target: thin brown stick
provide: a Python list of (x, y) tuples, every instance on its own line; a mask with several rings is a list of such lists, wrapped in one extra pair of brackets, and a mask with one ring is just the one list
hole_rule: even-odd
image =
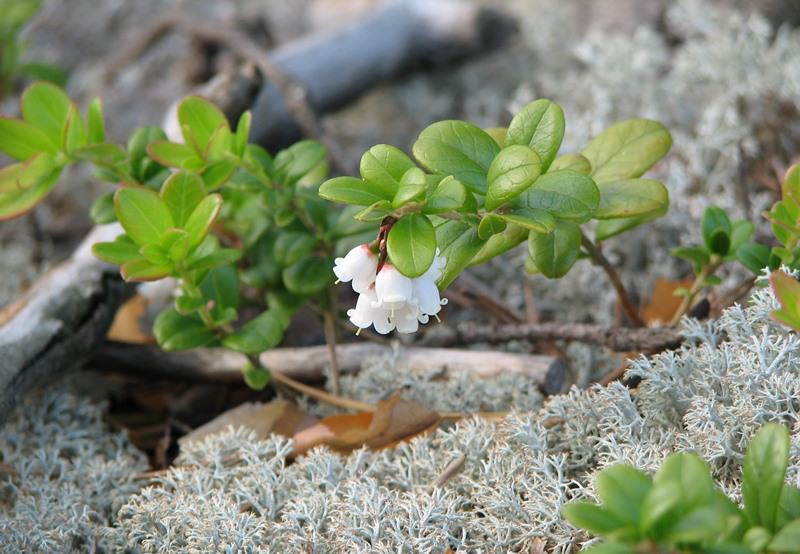
[(340, 384), (340, 375), (336, 351), (337, 337), (335, 321), (335, 316), (332, 311), (335, 305), (335, 294), (330, 286), (330, 297), (333, 303), (330, 309), (326, 309), (323, 313), (323, 325), (326, 342), (329, 354), (331, 391), (337, 396), (341, 394)]
[(433, 489), (442, 487), (456, 475), (459, 473), (464, 466), (466, 461), (466, 457), (463, 453), (459, 453), (431, 483), (428, 487), (429, 489)]
[(274, 380), (317, 400), (340, 408), (362, 411), (374, 412), (377, 407), (371, 404), (351, 399), (328, 393), (319, 389), (299, 382), (287, 376), (281, 372), (273, 369), (271, 372)]
[(581, 238), (582, 244), (594, 261), (603, 268), (609, 279), (617, 294), (620, 304), (631, 322), (637, 327), (644, 327), (644, 323), (629, 296), (620, 277), (615, 269), (597, 246), (581, 231)]
[(674, 326), (678, 324), (683, 316), (691, 309), (697, 296), (706, 285), (706, 280), (714, 274), (721, 264), (721, 261), (718, 256), (714, 255), (711, 260), (701, 271), (695, 278), (693, 283), (670, 322), (669, 325)]

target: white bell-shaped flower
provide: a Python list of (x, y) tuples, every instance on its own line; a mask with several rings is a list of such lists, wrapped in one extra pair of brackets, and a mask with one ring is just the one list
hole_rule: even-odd
[(382, 334), (387, 334), (394, 328), (389, 319), (389, 310), (382, 307), (377, 306), (377, 299), (374, 285), (366, 288), (364, 292), (360, 294), (354, 309), (348, 310), (347, 314), (351, 322), (357, 327), (361, 329), (374, 326), (376, 331)]
[(435, 256), (431, 265), (422, 277), (428, 277), (434, 281), (438, 281), (441, 277), (446, 262), (445, 258), (441, 256), (438, 248), (437, 247)]
[(419, 327), (419, 315), (420, 317), (419, 308), (414, 304), (408, 303), (398, 309), (394, 310), (390, 320), (394, 323), (398, 332), (401, 333), (413, 333), (417, 331)]
[(441, 307), (447, 303), (447, 299), (441, 299), (439, 291), (435, 281), (428, 277), (427, 273), (422, 276), (413, 280), (413, 296), (419, 307), (420, 313), (433, 316), (439, 313)]
[(333, 270), (338, 280), (344, 282), (352, 282), (353, 289), (358, 293), (362, 293), (375, 281), (378, 259), (367, 244), (362, 244), (350, 250), (344, 258), (336, 258)]
[(377, 298), (377, 305), (392, 310), (400, 309), (407, 303), (412, 302), (413, 296), (413, 287), (411, 279), (401, 274), (395, 267), (386, 262), (378, 273), (375, 282), (375, 287)]

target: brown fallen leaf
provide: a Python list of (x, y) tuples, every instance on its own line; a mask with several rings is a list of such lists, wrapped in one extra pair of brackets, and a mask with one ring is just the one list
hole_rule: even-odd
[(646, 324), (650, 326), (661, 324), (664, 325), (669, 323), (680, 306), (682, 301), (682, 297), (674, 295), (675, 291), (680, 288), (690, 288), (693, 282), (693, 279), (676, 280), (672, 280), (657, 278), (649, 303), (642, 311), (643, 318)]
[(142, 329), (141, 322), (146, 315), (149, 302), (144, 296), (139, 295), (135, 295), (120, 307), (108, 332), (107, 337), (110, 340), (127, 343), (138, 344), (151, 344), (155, 342), (154, 337), (144, 333)]
[(227, 411), (205, 424), (195, 429), (178, 440), (180, 446), (185, 447), (188, 443), (204, 439), (209, 436), (224, 431), (229, 425), (246, 427), (255, 431), (258, 439), (266, 439), (272, 432), (291, 438), (298, 432), (317, 424), (318, 420), (289, 401), (281, 399), (277, 399), (265, 404), (261, 403), (247, 402)]
[(389, 447), (414, 436), (437, 424), (441, 418), (439, 413), (428, 409), (417, 401), (405, 400), (397, 393), (388, 399), (378, 402), (375, 411), (331, 416), (322, 419), (315, 425), (294, 434), (295, 454), (299, 455), (317, 446), (326, 445), (337, 451), (347, 452), (364, 445), (374, 449)]

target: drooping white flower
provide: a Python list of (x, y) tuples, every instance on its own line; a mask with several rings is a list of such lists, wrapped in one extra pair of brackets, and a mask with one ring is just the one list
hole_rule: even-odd
[(398, 309), (394, 310), (390, 318), (399, 333), (413, 333), (417, 331), (420, 323), (420, 314), (418, 306), (416, 304), (408, 303)]
[(401, 308), (407, 303), (413, 302), (413, 287), (411, 279), (401, 274), (395, 267), (386, 262), (378, 273), (375, 282), (375, 287), (377, 298), (377, 305), (392, 310), (396, 310)]
[(372, 251), (367, 244), (362, 244), (352, 249), (346, 254), (344, 258), (336, 258), (333, 270), (338, 280), (344, 282), (348, 282), (352, 281), (352, 287), (356, 292), (361, 293), (365, 290), (375, 281), (378, 262), (378, 258)]
[(440, 255), (440, 251), (437, 247), (433, 261), (431, 265), (422, 277), (428, 277), (434, 281), (438, 281), (441, 277), (446, 261), (445, 258)]
[(419, 307), (420, 313), (432, 316), (438, 314), (442, 306), (447, 303), (447, 299), (441, 299), (435, 280), (430, 278), (426, 274), (413, 280), (413, 296)]
[(359, 296), (355, 308), (348, 310), (347, 314), (351, 322), (357, 327), (361, 329), (366, 328), (372, 325), (378, 333), (385, 334), (389, 333), (394, 328), (394, 324), (390, 323), (389, 314), (389, 310), (383, 307), (377, 306), (377, 299), (374, 285), (370, 285)]

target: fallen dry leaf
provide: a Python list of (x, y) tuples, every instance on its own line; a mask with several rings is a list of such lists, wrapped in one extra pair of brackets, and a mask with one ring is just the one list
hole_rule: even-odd
[(141, 321), (147, 313), (148, 301), (144, 296), (139, 295), (135, 295), (120, 307), (108, 332), (107, 338), (113, 341), (136, 344), (150, 344), (154, 343), (154, 338), (142, 331)]
[(440, 420), (440, 415), (416, 401), (404, 399), (397, 393), (388, 399), (378, 403), (375, 412), (368, 412), (331, 416), (322, 419), (315, 425), (295, 434), (295, 454), (301, 454), (317, 446), (326, 445), (335, 450), (346, 452), (365, 445), (374, 449), (392, 446), (397, 443), (408, 439), (430, 428)]
[(675, 280), (671, 280), (659, 278), (656, 281), (649, 304), (643, 309), (642, 314), (645, 323), (649, 326), (660, 324), (666, 324), (671, 321), (675, 313), (678, 309), (682, 301), (682, 297), (674, 295), (675, 291), (680, 288), (690, 288), (693, 282), (693, 279)]
[(200, 440), (223, 431), (229, 426), (242, 426), (254, 430), (258, 439), (264, 439), (273, 433), (279, 434), (290, 438), (298, 432), (317, 424), (318, 420), (289, 401), (281, 399), (277, 399), (265, 404), (261, 403), (247, 402), (227, 411), (177, 440), (182, 448), (188, 443)]

